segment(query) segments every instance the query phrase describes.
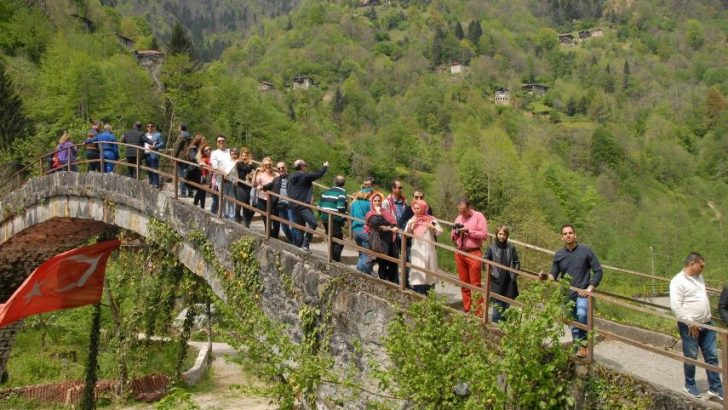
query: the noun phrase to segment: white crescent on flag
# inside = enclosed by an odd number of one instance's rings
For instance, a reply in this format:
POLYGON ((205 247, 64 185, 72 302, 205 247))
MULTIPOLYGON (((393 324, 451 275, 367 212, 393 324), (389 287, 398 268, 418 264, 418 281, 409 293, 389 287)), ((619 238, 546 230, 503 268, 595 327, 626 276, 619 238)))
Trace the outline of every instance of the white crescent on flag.
POLYGON ((75 288, 82 288, 91 276, 96 270, 101 257, 106 255, 101 254, 94 257, 90 257, 83 255, 74 255, 65 259, 76 261, 82 263, 87 263, 89 266, 76 282, 72 282, 66 286, 62 288, 57 289, 56 293, 64 293, 69 291, 75 288))

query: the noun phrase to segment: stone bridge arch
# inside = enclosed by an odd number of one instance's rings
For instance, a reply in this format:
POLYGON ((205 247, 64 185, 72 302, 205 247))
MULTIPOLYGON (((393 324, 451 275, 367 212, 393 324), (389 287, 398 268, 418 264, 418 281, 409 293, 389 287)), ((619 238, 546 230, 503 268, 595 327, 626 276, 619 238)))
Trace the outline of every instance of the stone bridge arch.
MULTIPOLYGON (((399 292, 397 285, 380 280, 314 254, 304 254, 297 248, 283 241, 267 240, 259 234, 231 221, 223 220, 206 211, 174 198, 172 194, 151 187, 145 182, 114 174, 60 172, 46 176, 33 178, 20 188, 0 199, 0 304, 9 297, 33 269, 50 256, 77 246, 93 236, 115 227, 123 228, 148 238, 147 224, 153 217, 171 226, 184 240, 173 250, 179 261, 196 274, 204 277, 217 295, 224 299, 222 284, 218 283, 213 269, 187 239, 189 232, 200 231, 213 246, 217 260, 228 270, 233 266, 229 245, 245 236, 255 238, 254 252, 260 268, 261 306, 266 315, 286 325, 293 340, 300 341, 304 332, 299 314, 304 306, 321 303, 321 292, 333 279, 337 290, 330 305, 325 308, 333 326, 330 350, 336 368, 344 374, 353 362, 360 369, 368 387, 373 391, 378 391, 377 384, 367 376, 372 362, 385 363, 388 359, 380 342, 386 333, 386 325, 395 315, 398 307, 419 299, 413 292, 399 292)), ((12 326, 0 330, 0 375, 4 372, 17 328, 12 326)), ((321 397, 337 396, 338 386, 324 385, 320 387, 321 397)), ((358 404, 352 403, 353 408, 361 408, 367 400, 363 395, 358 404)))
MULTIPOLYGON (((51 256, 79 246, 89 239, 110 229, 122 228, 149 239, 148 223, 153 218, 165 222, 181 235, 183 240, 173 251, 177 258, 194 273, 205 278, 217 295, 224 298, 221 287, 203 256, 185 239, 191 230, 202 231, 214 246, 218 260, 229 266, 228 244, 234 242, 246 233, 239 225, 223 221, 200 209, 174 199, 172 195, 150 187, 145 181, 139 181, 113 174, 59 172, 48 176, 31 179, 23 186, 0 200, 0 303, 4 303, 35 268, 51 256)), ((0 375, 3 374, 18 325, 0 329, 0 375)))

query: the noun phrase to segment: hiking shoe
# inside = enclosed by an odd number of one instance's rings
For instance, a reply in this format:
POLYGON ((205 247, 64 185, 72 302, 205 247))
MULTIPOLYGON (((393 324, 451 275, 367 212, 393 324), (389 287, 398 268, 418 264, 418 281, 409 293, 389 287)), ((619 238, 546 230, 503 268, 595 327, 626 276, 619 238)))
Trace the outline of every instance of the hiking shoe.
POLYGON ((721 391, 717 391, 709 390, 708 393, 709 396, 712 397, 716 398, 718 401, 723 402, 723 392, 721 391))
POLYGON ((299 248, 305 253, 310 254, 311 252, 310 248, 308 247, 303 247, 299 248))
POLYGON ((683 391, 688 395, 694 398, 700 398, 700 393, 696 385, 687 385, 683 387, 683 391))

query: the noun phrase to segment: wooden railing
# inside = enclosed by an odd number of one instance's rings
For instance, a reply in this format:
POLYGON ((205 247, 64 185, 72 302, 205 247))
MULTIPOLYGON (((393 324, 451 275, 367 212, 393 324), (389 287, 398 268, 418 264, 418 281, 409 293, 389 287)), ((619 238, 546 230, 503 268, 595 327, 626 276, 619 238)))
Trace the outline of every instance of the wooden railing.
MULTIPOLYGON (((184 182, 195 189, 200 189, 218 198, 217 217, 222 216, 225 200, 242 208, 262 214, 265 218, 265 236, 269 239, 272 220, 323 239, 328 243, 327 255, 329 262, 333 260, 333 243, 349 248, 398 265, 399 281, 397 285, 386 282, 402 291, 406 291, 407 267, 431 275, 440 281, 473 291, 473 300, 477 301, 476 295, 481 295, 483 306, 482 323, 489 323, 488 310, 491 298, 515 306, 520 306, 520 302, 490 291, 490 275, 485 275, 484 286, 478 287, 460 281, 456 275, 441 271, 434 271, 407 261, 404 238, 413 238, 412 234, 399 230, 402 239, 398 257, 381 254, 359 246, 350 239, 333 237, 331 226, 335 215, 350 223, 357 219, 349 215, 328 210, 268 191, 269 199, 264 210, 226 196, 223 190, 214 190, 209 186, 180 178, 176 169, 179 163, 199 168, 199 164, 175 158, 163 152, 156 153, 174 165, 170 173, 151 168, 141 163, 143 148, 122 143, 106 142, 102 144, 114 144, 121 148, 130 147, 137 150, 136 163, 129 163, 124 161, 103 159, 103 150, 98 160, 81 159, 50 170, 44 163, 56 152, 50 153, 25 166, 0 185, 3 196, 21 186, 29 177, 60 171, 69 171, 75 166, 98 162, 103 170, 104 164, 110 162, 117 166, 134 168, 137 180, 141 178, 141 171, 156 173, 162 178, 170 179, 174 186, 174 197, 179 198, 179 182, 184 182), (290 204, 311 209, 327 215, 328 227, 323 233, 278 216, 271 211, 271 197, 287 200, 290 204)), ((594 359, 594 333, 609 339, 613 339, 668 358, 720 373, 724 382, 728 379, 728 331, 714 326, 697 323, 686 323, 700 328, 714 330, 719 337, 722 347, 720 355, 721 365, 716 366, 686 357, 663 347, 654 346, 597 326, 594 320, 594 306, 597 302, 621 307, 657 319, 677 320, 674 316, 664 313, 665 307, 598 290, 587 294, 588 307, 587 324, 582 324, 570 319, 567 325, 588 331, 587 346, 588 354, 584 361, 591 363, 594 359)), ((539 280, 538 274, 524 269, 514 269, 435 241, 417 238, 453 255, 460 255, 514 274, 520 279, 539 280)), ((667 282, 665 278, 620 268, 608 267, 613 270, 634 276, 667 282)), ((244 183, 235 177, 223 175, 216 170, 208 169, 219 178, 225 178, 233 184, 244 183)), ((540 247, 513 241, 518 245, 549 254, 554 253, 540 247)), ((577 292, 583 290, 572 287, 568 289, 577 292)), ((722 405, 728 410, 728 400, 722 405)), ((450 227, 450 222, 439 220, 450 227)))

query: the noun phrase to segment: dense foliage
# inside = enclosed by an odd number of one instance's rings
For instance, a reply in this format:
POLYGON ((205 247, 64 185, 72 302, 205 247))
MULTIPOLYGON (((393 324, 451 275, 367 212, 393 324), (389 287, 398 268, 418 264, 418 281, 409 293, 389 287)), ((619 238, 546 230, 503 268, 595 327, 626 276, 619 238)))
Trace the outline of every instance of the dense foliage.
MULTIPOLYGON (((221 58, 204 64, 182 54, 166 58, 159 80, 163 90, 118 42, 117 31, 136 40, 139 48, 150 43, 152 28, 145 19, 134 16, 126 2, 83 2, 85 13, 94 23, 93 33, 75 16, 78 2, 54 2, 31 8, 16 0, 0 5, 0 25, 6 34, 0 42, 8 75, 37 129, 34 135, 15 144, 17 155, 29 157, 52 147, 62 129, 70 129, 77 142, 92 118, 110 121, 119 133, 135 120, 157 120, 167 135, 180 120, 209 137, 223 132, 233 144, 250 146, 257 158, 266 155, 290 161, 301 156, 313 164, 330 160, 334 171, 350 175, 350 188, 367 175, 375 175, 385 188, 393 178, 402 178, 409 187, 423 188, 439 216, 453 217, 455 197, 466 193, 494 224, 509 223, 514 238, 552 248, 558 246, 558 226, 572 221, 583 241, 592 245, 604 262, 650 272, 652 257, 656 273, 669 277, 678 271, 686 253, 696 249, 707 256, 706 274, 709 281, 722 281, 728 257, 723 250, 723 221, 728 211, 728 137, 726 47, 726 10, 720 1, 706 1, 684 8, 679 1, 547 1, 525 0, 486 2, 476 0, 394 1, 376 7, 358 7, 355 1, 304 1, 285 16, 259 20, 256 31, 223 51, 221 58), (602 28, 604 35, 583 40, 573 47, 559 44, 558 33, 602 28), (315 84, 308 90, 289 89, 294 75, 309 75, 315 84), (495 106, 492 93, 499 87, 510 89, 510 106, 495 106), (543 98, 521 90, 522 83, 541 83, 550 87, 543 98), (460 75, 439 68, 456 61, 467 65, 460 75), (275 91, 258 92, 257 85, 262 79, 274 83, 275 91)), ((607 273, 606 286, 632 292, 646 290, 620 276, 607 273)), ((151 2, 155 18, 168 17, 160 2, 151 2)))

